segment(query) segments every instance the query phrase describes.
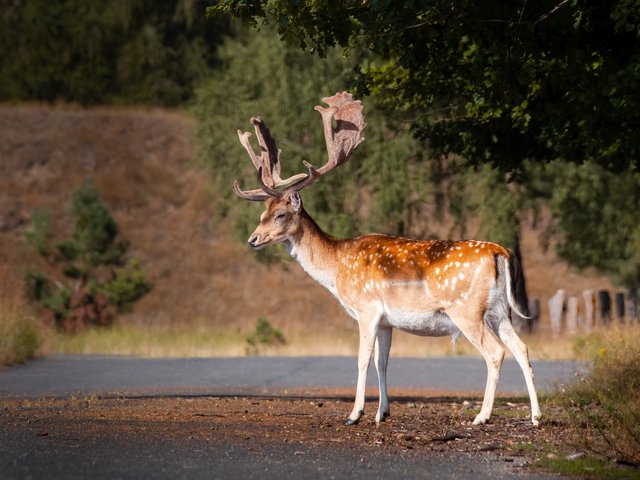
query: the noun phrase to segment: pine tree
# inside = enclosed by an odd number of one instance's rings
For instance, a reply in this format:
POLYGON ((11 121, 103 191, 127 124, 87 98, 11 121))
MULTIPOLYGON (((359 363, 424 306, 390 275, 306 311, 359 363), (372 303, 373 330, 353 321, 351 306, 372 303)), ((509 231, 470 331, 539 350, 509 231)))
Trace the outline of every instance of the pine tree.
POLYGON ((66 331, 73 332, 81 329, 88 325, 109 325, 117 313, 127 311, 134 303, 151 289, 139 262, 134 260, 126 261, 127 244, 119 240, 117 224, 100 198, 98 190, 91 184, 85 184, 73 192, 71 202, 71 214, 74 221, 73 230, 68 238, 51 247, 50 214, 36 213, 31 228, 25 235, 26 239, 49 264, 48 270, 57 272, 49 276, 32 268, 27 274, 28 297, 40 307, 44 314, 52 323, 66 331))

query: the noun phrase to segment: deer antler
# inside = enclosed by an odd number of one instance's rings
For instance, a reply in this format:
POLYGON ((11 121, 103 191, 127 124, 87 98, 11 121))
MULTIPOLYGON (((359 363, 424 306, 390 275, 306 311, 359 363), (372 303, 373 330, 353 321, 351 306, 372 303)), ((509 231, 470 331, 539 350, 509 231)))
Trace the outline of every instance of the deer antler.
POLYGON ((245 191, 241 190, 237 181, 234 181, 233 190, 240 197, 248 200, 257 201, 262 201, 272 196, 281 196, 279 188, 304 179, 307 175, 303 174, 299 174, 284 180, 280 178, 280 158, 281 150, 276 148, 276 144, 268 128, 261 117, 252 117, 251 122, 254 126, 256 135, 261 149, 261 153, 258 157, 252 148, 249 139, 252 135, 248 132, 237 131, 240 142, 248 153, 254 165, 258 171, 258 181, 261 187, 260 189, 245 191))
POLYGON ((252 161, 258 172, 258 182, 261 188, 248 191, 241 190, 236 180, 233 185, 233 191, 242 198, 254 201, 263 201, 270 197, 281 198, 285 191, 292 189, 298 191, 312 183, 319 178, 348 160, 352 151, 364 140, 362 133, 366 126, 363 115, 361 102, 354 100, 350 93, 342 92, 330 97, 322 98, 329 107, 316 106, 315 110, 321 114, 324 128, 324 134, 328 157, 328 162, 317 170, 307 161, 302 162, 308 170, 308 174, 297 174, 285 180, 280 179, 280 156, 281 150, 276 148, 275 140, 271 136, 269 130, 260 117, 255 117, 250 120, 254 126, 261 149, 261 155, 257 157, 249 142, 250 133, 238 131, 240 141, 249 154, 252 161), (336 120, 336 128, 331 124, 334 116, 336 120))

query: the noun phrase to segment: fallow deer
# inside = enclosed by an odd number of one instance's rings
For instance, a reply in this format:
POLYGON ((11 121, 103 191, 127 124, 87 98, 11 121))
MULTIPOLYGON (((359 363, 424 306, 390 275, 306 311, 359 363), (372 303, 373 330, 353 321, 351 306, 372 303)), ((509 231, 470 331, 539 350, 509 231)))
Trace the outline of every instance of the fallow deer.
POLYGON ((251 118, 261 150, 260 155, 255 154, 249 140, 251 134, 238 131, 240 141, 258 171, 259 189, 243 191, 236 180, 232 189, 242 199, 266 202, 266 208, 248 242, 252 248, 257 249, 282 242, 291 256, 296 259, 306 272, 334 295, 359 327, 358 379, 354 406, 345 424, 356 424, 364 412, 366 375, 373 354, 379 382, 379 405, 375 420, 381 423, 389 414, 386 375, 393 328, 421 336, 463 335, 483 354, 488 372, 482 408, 472 423, 483 424, 490 418, 500 371, 505 352, 497 336, 512 353, 523 371, 530 399, 532 423, 537 426, 541 415, 526 346, 515 332, 510 319, 510 308, 518 312, 513 292, 519 264, 513 253, 503 246, 491 242, 469 240, 457 241, 445 240, 421 241, 376 234, 347 239, 337 239, 323 232, 303 208, 300 190, 347 161, 355 148, 364 141, 363 131, 366 126, 360 101, 355 101, 350 93, 344 92, 322 99, 329 107, 315 106, 322 117, 328 160, 323 167, 316 169, 308 162, 303 162, 308 172, 285 179, 280 178, 280 151, 262 119, 258 117, 251 118))

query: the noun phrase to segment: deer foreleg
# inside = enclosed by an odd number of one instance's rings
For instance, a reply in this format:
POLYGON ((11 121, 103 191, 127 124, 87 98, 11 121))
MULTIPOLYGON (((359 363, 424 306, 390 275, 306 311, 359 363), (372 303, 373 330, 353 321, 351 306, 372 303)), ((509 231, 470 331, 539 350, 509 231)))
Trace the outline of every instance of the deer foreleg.
POLYGON ((390 413, 387 392, 386 376, 388 361, 392 338, 392 328, 379 328, 374 347, 374 355, 376 369, 378 374, 379 390, 379 407, 375 418, 376 422, 381 422, 386 420, 390 413))
POLYGON ((364 413, 365 394, 368 368, 373 351, 377 334, 379 319, 371 320, 370 316, 368 320, 359 320, 359 338, 358 369, 358 376, 355 401, 353 409, 345 423, 346 426, 356 424, 364 413))

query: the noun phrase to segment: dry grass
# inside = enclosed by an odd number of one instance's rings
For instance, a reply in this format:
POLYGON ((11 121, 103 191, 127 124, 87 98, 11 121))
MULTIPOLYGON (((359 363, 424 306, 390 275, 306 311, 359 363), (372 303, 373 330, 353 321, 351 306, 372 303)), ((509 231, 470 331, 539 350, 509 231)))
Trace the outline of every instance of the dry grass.
POLYGON ((133 325, 121 324, 108 328, 90 328, 73 335, 56 333, 47 338, 45 345, 46 351, 64 354, 118 355, 152 357, 193 357, 236 356, 243 355, 242 344, 243 340, 233 333, 192 328, 143 328, 133 325))
POLYGON ((0 267, 0 366, 20 363, 35 356, 40 345, 42 334, 42 327, 30 315, 24 300, 22 283, 5 267, 0 267))
MULTIPOLYGON (((282 331, 286 340, 286 345, 251 347, 247 342, 248 334, 235 330, 227 330, 203 324, 197 325, 161 326, 144 326, 122 322, 110 328, 91 328, 73 335, 50 332, 46 335, 43 348, 48 353, 128 355, 152 357, 228 357, 250 355, 275 356, 357 356, 358 338, 356 327, 327 329, 312 336, 297 332, 282 331)), ((479 352, 463 337, 453 344, 449 337, 431 338, 414 336, 395 331, 391 358, 404 357, 421 358, 455 356, 480 356, 479 352)), ((549 339, 538 335, 522 337, 529 344, 530 358, 551 360, 568 359, 585 356, 575 352, 576 338, 549 339)), ((580 341, 587 341, 588 337, 579 337, 580 341)))

